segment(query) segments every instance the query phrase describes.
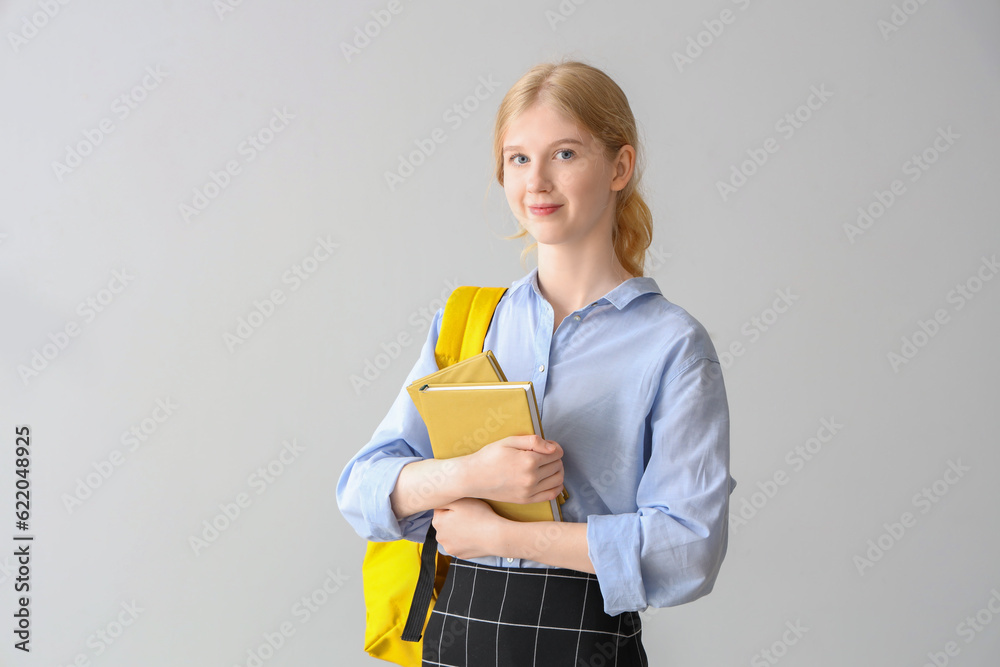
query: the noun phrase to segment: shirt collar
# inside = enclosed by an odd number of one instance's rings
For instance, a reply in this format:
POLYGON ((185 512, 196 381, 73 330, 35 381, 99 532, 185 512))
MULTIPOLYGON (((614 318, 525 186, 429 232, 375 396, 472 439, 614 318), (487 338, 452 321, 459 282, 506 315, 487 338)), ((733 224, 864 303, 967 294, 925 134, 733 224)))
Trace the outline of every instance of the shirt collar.
MULTIPOLYGON (((610 303, 620 310, 637 297, 647 293, 662 294, 655 280, 648 276, 632 277, 610 290, 607 294, 588 305, 599 305, 603 303, 610 303)), ((538 268, 534 267, 529 273, 513 282, 510 289, 512 293, 522 288, 526 289, 529 285, 538 297, 544 299, 539 290, 537 276, 538 268)))

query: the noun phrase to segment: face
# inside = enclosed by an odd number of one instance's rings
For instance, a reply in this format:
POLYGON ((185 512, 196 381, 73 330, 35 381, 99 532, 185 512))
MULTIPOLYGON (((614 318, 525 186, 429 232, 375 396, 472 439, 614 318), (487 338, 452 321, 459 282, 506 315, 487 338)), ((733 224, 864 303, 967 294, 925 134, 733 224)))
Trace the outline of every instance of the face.
POLYGON ((600 145, 580 126, 561 115, 549 105, 538 103, 522 113, 509 127, 503 139, 504 187, 507 200, 515 217, 539 245, 586 244, 609 241, 614 214, 616 192, 625 187, 632 170, 628 157, 632 147, 623 147, 619 154, 625 153, 625 166, 607 160, 600 145))

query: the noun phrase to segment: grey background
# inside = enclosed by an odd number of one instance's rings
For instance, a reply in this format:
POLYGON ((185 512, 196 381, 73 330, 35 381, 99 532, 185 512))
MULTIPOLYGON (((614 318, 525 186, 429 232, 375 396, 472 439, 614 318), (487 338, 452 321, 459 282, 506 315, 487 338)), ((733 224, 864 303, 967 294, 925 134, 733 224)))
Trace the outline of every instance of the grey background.
POLYGON ((721 352, 740 342, 743 353, 723 361, 732 413, 733 512, 756 500, 757 513, 733 529, 727 558, 713 594, 690 605, 644 612, 644 640, 654 665, 764 665, 769 649, 786 665, 923 665, 933 656, 961 666, 997 664, 1000 606, 996 413, 1000 279, 976 283, 977 270, 998 251, 996 184, 1000 6, 995 2, 600 2, 408 3, 349 62, 341 50, 388 3, 244 2, 225 12, 208 0, 197 3, 4 3, 0 9, 0 134, 4 191, 0 236, 2 486, 3 544, 13 545, 13 426, 32 427, 32 654, 12 650, 13 561, 0 555, 2 665, 69 665, 81 655, 93 665, 242 665, 286 621, 295 631, 264 665, 384 665, 364 655, 361 561, 365 545, 338 513, 333 489, 345 461, 371 437, 415 360, 433 312, 456 284, 507 285, 527 272, 502 190, 491 180, 490 131, 501 95, 534 63, 569 56, 602 68, 624 88, 639 122, 648 162, 644 182, 656 224, 649 270, 666 296, 703 322, 721 352), (394 191, 384 176, 437 127, 447 139, 394 191), (286 299, 243 344, 230 349, 223 338, 276 288, 286 299), (771 136, 780 148, 725 201, 716 187, 771 136), (189 541, 242 492, 252 501, 216 540, 196 554, 189 541), (906 190, 853 244, 844 230, 897 179, 906 190), (190 223, 179 212, 232 159, 241 170, 190 223), (282 276, 316 248, 319 236, 339 246, 296 290, 282 276), (939 308, 948 316, 912 359, 894 369, 889 360, 939 308), (238 146, 268 125, 276 108, 295 116, 251 162, 238 146), (169 398, 178 407, 133 452, 120 439, 169 398), (833 94, 788 138, 774 124, 806 103, 813 86, 833 94), (259 495, 250 477, 294 440, 302 450, 259 495), (104 118, 114 126, 70 174, 54 169, 104 118), (500 85, 456 128, 443 115, 474 92, 482 77, 500 85), (798 470, 786 456, 817 435, 824 418, 844 425, 798 470), (123 462, 70 512, 64 500, 117 451, 123 462), (114 101, 142 84, 148 66, 165 74, 122 119, 114 101), (293 610, 326 583, 331 571, 338 581, 307 622, 293 610), (133 602, 142 610, 109 646, 96 639, 133 602), (914 181, 904 164, 926 149, 935 162, 914 181), (704 52, 680 69, 674 61, 701 34, 704 52), (948 292, 970 281, 979 291, 959 309, 948 292), (868 568, 855 562, 880 540, 891 548, 868 568), (768 313, 779 289, 798 297, 783 314, 768 313), (923 507, 913 497, 936 482, 941 498, 923 507), (915 519, 897 540, 887 531, 906 511, 915 519), (940 128, 959 136, 942 153, 932 149, 940 128), (107 302, 90 322, 78 307, 89 298, 107 302), (37 375, 21 374, 46 347, 51 358, 37 375), (123 268, 132 278, 120 292, 102 291, 123 268), (726 10, 731 21, 713 38, 706 25, 726 10), (953 484, 941 481, 951 461, 968 468, 953 484), (367 362, 381 366, 368 385, 355 386, 367 362), (75 322, 80 330, 58 351, 53 341, 75 322), (993 621, 969 636, 965 618, 993 621), (800 639, 786 632, 786 622, 808 628, 800 639), (897 9, 900 29, 882 34, 897 9))

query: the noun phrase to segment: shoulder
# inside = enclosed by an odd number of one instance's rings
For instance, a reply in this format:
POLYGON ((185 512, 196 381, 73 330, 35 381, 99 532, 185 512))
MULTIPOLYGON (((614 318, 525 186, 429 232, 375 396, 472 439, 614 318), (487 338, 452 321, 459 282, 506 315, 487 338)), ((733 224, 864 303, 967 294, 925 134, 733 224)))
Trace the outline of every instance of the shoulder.
POLYGON ((640 329, 644 339, 649 341, 654 363, 658 363, 664 373, 676 373, 702 359, 718 363, 719 359, 714 343, 705 326, 687 309, 669 300, 660 293, 647 293, 635 299, 630 305, 634 311, 634 325, 640 329))

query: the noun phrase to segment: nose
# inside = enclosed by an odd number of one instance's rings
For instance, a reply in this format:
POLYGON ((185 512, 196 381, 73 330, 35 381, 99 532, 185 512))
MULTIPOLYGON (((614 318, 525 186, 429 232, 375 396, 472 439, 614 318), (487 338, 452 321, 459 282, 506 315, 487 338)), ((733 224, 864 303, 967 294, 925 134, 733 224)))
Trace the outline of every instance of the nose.
POLYGON ((551 181, 546 168, 542 161, 535 161, 528 167, 529 171, 526 182, 527 190, 532 193, 541 192, 548 192, 551 188, 551 181))

